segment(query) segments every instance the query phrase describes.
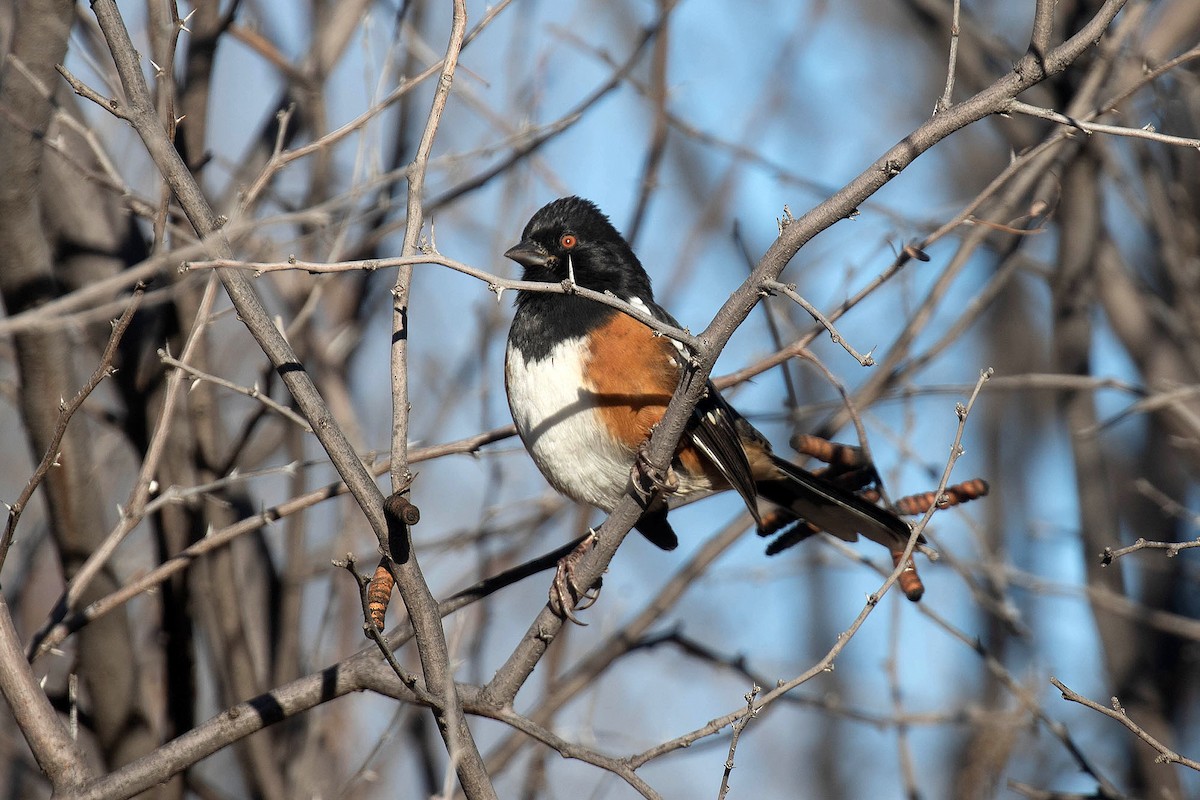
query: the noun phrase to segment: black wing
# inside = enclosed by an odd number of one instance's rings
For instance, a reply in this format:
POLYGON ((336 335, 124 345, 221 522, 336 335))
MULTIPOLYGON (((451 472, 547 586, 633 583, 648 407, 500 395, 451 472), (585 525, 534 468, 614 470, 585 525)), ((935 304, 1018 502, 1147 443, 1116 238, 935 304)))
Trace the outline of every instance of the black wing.
MULTIPOLYGON (((693 445, 709 459, 733 489, 737 491, 758 524, 762 521, 758 509, 756 485, 739 430, 750 427, 720 394, 710 380, 705 395, 694 409, 685 435, 693 445)), ((640 304, 645 305, 653 316, 676 327, 680 327, 677 321, 663 308, 652 301, 639 300, 640 304)), ((681 361, 690 355, 684 345, 671 340, 678 350, 681 361)))

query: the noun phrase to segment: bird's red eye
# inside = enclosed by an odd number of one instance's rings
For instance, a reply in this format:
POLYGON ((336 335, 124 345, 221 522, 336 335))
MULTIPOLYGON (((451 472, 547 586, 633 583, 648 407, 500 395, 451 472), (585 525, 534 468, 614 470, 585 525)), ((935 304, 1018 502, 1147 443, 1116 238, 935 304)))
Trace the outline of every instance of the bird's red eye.
POLYGON ((571 234, 564 234, 560 239, 560 246, 565 249, 571 249, 575 247, 577 243, 577 239, 575 235, 571 234))

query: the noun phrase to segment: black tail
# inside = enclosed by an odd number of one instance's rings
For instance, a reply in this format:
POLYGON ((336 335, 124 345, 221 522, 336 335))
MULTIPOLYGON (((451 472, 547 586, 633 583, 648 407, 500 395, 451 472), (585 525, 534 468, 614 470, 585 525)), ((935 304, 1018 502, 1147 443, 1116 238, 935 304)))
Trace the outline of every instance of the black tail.
POLYGON ((847 541, 855 541, 859 533, 893 551, 902 550, 906 545, 911 533, 910 524, 894 514, 867 501, 851 492, 776 456, 770 455, 778 475, 756 481, 756 490, 761 497, 824 530, 847 541))
POLYGON ((659 509, 648 511, 641 516, 634 527, 648 540, 661 549, 667 551, 674 550, 678 545, 678 538, 667 520, 667 512, 665 506, 659 509))

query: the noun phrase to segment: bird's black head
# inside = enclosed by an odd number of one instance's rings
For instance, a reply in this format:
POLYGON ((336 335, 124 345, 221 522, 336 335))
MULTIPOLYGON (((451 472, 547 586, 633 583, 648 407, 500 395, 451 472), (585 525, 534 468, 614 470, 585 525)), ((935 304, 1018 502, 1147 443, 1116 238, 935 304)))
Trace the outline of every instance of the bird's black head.
POLYGON ((506 251, 505 256, 524 266, 524 280, 544 282, 559 282, 572 278, 577 285, 599 291, 610 291, 624 299, 639 297, 648 301, 653 299, 649 279, 639 261, 626 241, 594 203, 582 198, 571 196, 552 201, 535 213, 523 231, 521 243, 506 251))

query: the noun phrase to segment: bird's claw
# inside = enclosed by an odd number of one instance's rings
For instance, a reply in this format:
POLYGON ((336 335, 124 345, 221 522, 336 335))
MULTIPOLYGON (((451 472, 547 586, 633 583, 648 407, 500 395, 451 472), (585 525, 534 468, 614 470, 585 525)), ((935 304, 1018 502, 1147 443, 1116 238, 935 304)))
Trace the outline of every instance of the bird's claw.
POLYGON ((589 531, 589 535, 573 550, 559 561, 549 594, 549 604, 552 611, 557 615, 564 618, 577 625, 586 626, 586 624, 578 619, 573 612, 576 608, 581 611, 590 608, 598 599, 603 579, 599 578, 590 586, 582 587, 576 582, 574 572, 579 562, 586 553, 595 546, 596 536, 594 531, 589 531))
POLYGON ((649 454, 648 442, 643 442, 637 449, 634 463, 631 469, 631 481, 636 491, 643 500, 647 499, 655 492, 670 494, 677 492, 679 488, 679 478, 670 465, 664 470, 659 469, 652 461, 649 454))

